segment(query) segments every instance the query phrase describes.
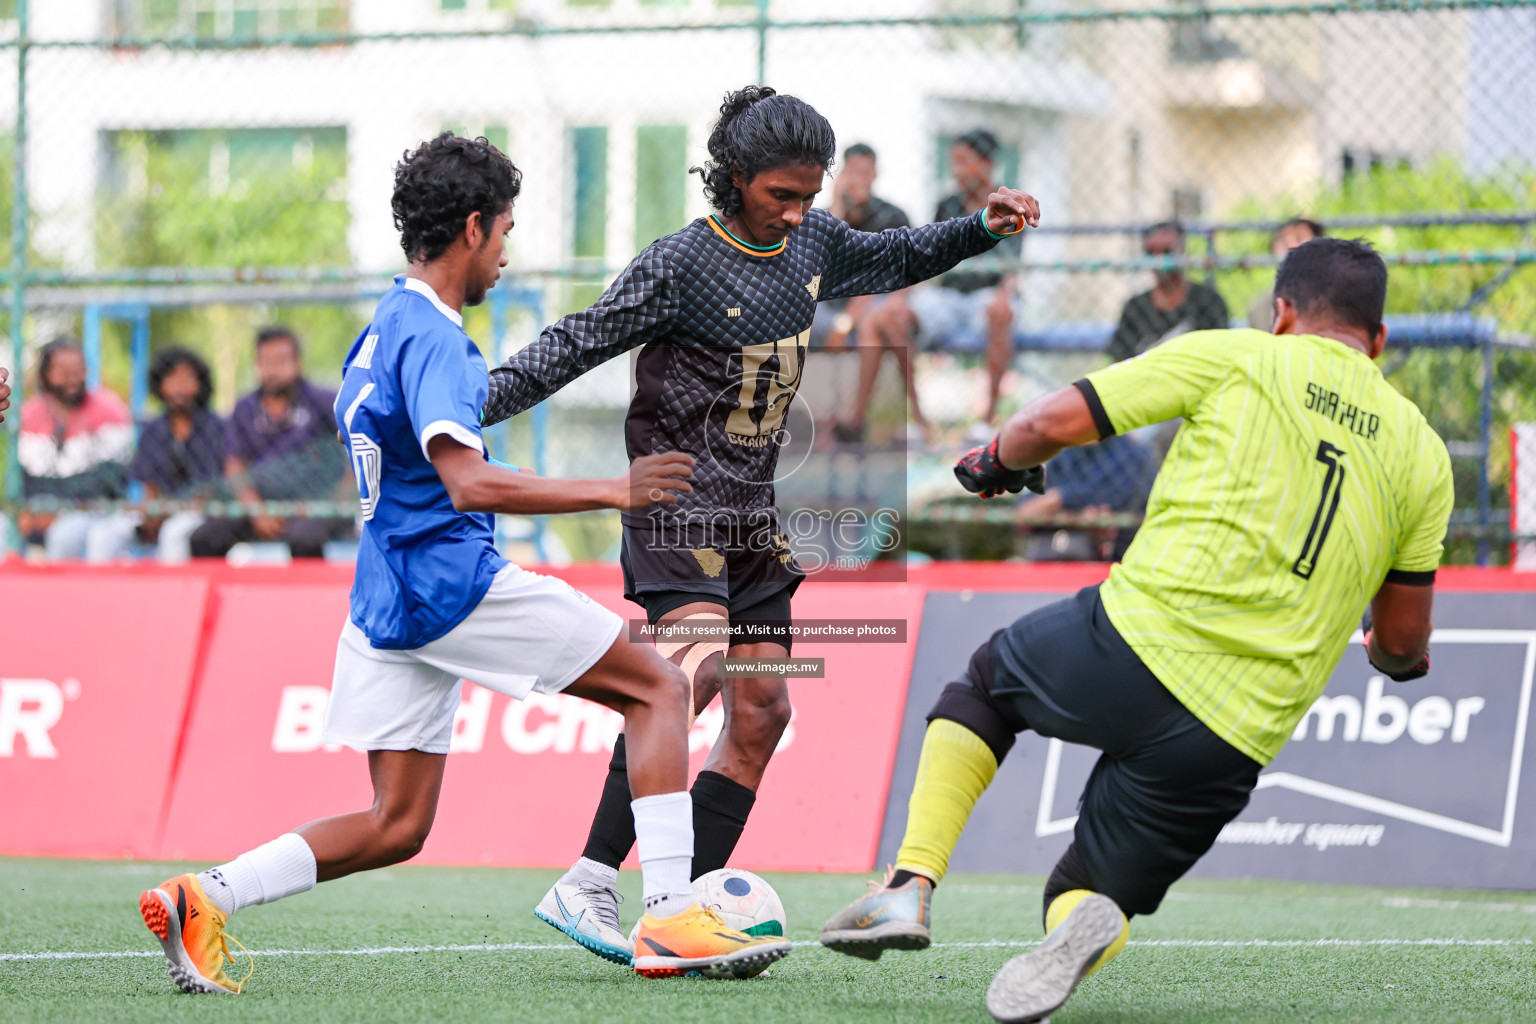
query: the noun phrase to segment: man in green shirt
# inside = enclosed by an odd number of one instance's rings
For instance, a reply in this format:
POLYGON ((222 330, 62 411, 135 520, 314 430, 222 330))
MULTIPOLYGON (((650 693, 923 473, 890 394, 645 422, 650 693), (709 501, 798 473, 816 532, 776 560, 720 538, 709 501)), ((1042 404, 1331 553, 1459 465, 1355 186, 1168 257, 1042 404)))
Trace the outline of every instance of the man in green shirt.
POLYGON ((903 843, 888 883, 827 922, 822 942, 864 958, 928 945, 928 905, 969 813, 1019 733, 1024 729, 1104 751, 1087 783, 1073 840, 1045 886, 1046 941, 1003 966, 988 991, 988 1008, 999 1021, 1036 1021, 1061 1006, 1080 980, 1124 947, 1130 915, 1154 913, 1170 885, 1190 869, 1246 804, 1259 776, 1325 686, 1364 610, 1370 613, 1365 642, 1372 665, 1399 682, 1427 673, 1432 587, 1453 500, 1449 453, 1416 407, 1387 384, 1374 362, 1385 346, 1386 265, 1363 243, 1324 237, 1292 250, 1277 273, 1273 334, 1246 328, 1186 334, 1040 399, 1012 418, 991 445, 968 452, 955 469, 963 484, 983 497, 1044 487, 1043 463, 1063 449, 1180 416, 1185 420, 1154 483, 1144 526, 1104 584, 1028 615, 992 636, 931 712, 903 843))

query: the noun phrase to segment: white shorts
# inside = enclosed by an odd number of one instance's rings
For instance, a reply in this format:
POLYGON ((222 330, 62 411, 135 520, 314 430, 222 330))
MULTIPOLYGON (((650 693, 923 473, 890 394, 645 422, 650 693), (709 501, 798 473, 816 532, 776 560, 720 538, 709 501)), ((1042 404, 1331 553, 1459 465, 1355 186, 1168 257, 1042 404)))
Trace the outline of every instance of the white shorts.
POLYGON ((559 579, 530 572, 510 564, 499 571, 481 602, 463 621, 442 637, 413 650, 383 650, 372 647, 366 636, 349 618, 339 639, 333 684, 322 734, 323 742, 342 744, 361 750, 411 750, 447 754, 463 678, 519 700, 531 693, 556 694, 579 678, 611 647, 623 627, 623 619, 559 579))

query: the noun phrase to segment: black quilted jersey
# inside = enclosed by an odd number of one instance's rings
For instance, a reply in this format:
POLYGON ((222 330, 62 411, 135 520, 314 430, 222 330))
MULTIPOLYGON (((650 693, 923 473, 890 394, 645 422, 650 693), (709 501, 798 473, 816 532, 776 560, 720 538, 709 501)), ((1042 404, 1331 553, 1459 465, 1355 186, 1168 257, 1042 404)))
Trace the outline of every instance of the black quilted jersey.
POLYGON ((491 371, 489 395, 481 417, 487 426, 529 409, 592 368, 637 346, 636 389, 625 421, 628 457, 679 450, 697 456, 693 488, 669 513, 749 512, 774 506, 774 474, 781 445, 781 425, 799 384, 816 301, 892 291, 926 280, 997 244, 978 215, 922 226, 870 233, 854 230, 822 209, 811 209, 799 227, 777 246, 758 249, 735 238, 713 217, 703 218, 643 249, 595 304, 545 327, 537 340, 491 371))

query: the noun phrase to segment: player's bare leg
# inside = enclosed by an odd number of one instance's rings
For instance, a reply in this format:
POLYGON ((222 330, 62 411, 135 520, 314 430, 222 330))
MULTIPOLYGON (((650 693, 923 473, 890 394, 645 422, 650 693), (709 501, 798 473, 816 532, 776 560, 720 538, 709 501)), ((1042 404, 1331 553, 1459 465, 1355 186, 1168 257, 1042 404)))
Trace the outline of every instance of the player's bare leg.
POLYGON ((681 671, 658 656, 650 645, 631 642, 622 637, 586 672, 564 692, 599 703, 624 715, 626 740, 634 762, 629 771, 631 795, 637 799, 684 790, 687 776, 686 742, 689 716, 690 683, 681 671))
POLYGON ((689 632, 677 638, 657 641, 657 651, 680 668, 689 679, 692 692, 692 716, 696 718, 720 693, 722 682, 719 667, 729 648, 729 624, 727 607, 711 602, 691 602, 666 613, 658 619, 658 628, 688 624, 689 632))
POLYGON ((433 824, 447 756, 411 750, 405 751, 376 750, 368 752, 369 769, 374 789, 374 803, 367 810, 315 821, 295 831, 311 849, 316 865, 316 881, 328 881, 361 871, 379 868, 411 859, 419 853, 433 824))
MULTIPOLYGON (((623 732, 617 739, 584 854, 548 891, 535 909, 536 915, 590 951, 610 961, 629 966, 634 950, 620 923, 617 879, 619 866, 635 844, 635 826, 630 804, 632 797, 628 768, 629 744, 623 732)), ((658 625, 675 625, 687 620, 692 627, 681 639, 660 639, 656 649, 690 678, 692 697, 690 721, 714 699, 720 688, 718 665, 728 645, 708 636, 711 623, 727 628, 726 607, 710 602, 693 602, 668 612, 658 620, 658 625)), ((699 830, 699 809, 695 805, 695 835, 699 830)))
POLYGON ((791 950, 787 941, 754 939, 727 927, 714 911, 699 907, 692 894, 691 875, 694 847, 691 798, 685 789, 691 685, 686 675, 647 645, 634 644, 621 637, 596 665, 566 691, 606 705, 625 715, 627 743, 634 759, 628 770, 636 840, 643 876, 645 911, 636 934, 634 970, 649 977, 663 977, 696 971, 708 977, 743 977, 755 974, 791 950))
MULTIPOLYGON (((754 792, 758 789, 767 766, 790 721, 792 712, 787 683, 783 677, 741 677, 726 679, 722 688, 725 722, 703 770, 715 772, 754 792)), ((730 659, 759 660, 788 658, 788 652, 781 645, 770 643, 733 645, 729 652, 730 659)))
POLYGON ((219 866, 200 873, 179 875, 142 894, 139 907, 145 923, 161 942, 173 980, 186 992, 240 993, 246 978, 234 983, 223 970, 228 954, 224 927, 232 913, 247 906, 270 902, 311 889, 316 883, 410 859, 418 853, 432 825, 447 755, 412 751, 370 751, 369 766, 375 792, 374 804, 366 810, 313 822, 219 866))

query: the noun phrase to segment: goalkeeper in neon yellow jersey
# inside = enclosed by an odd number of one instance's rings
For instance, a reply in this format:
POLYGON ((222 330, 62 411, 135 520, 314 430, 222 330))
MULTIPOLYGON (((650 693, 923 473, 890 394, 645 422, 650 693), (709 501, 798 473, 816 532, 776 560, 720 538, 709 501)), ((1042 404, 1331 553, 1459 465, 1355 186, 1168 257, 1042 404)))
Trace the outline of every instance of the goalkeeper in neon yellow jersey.
POLYGON ((929 903, 972 808, 1023 729, 1103 751, 1087 783, 1072 841, 1045 886, 1045 942, 1003 966, 987 992, 988 1010, 1001 1021, 1038 1021, 1064 1003, 1080 980, 1123 948, 1131 915, 1149 914, 1245 806, 1258 777, 1325 686, 1364 610, 1374 620, 1365 642, 1373 666, 1403 682, 1426 673, 1433 585, 1453 500, 1449 453, 1416 407, 1387 384, 1373 360, 1383 351, 1387 267, 1364 243, 1322 237, 1291 251, 1277 272, 1272 334, 1249 329, 1189 333, 1047 396, 1015 415, 992 444, 969 453, 955 468, 966 488, 986 496, 1043 485, 1041 465, 1063 449, 1179 416, 1184 421, 1153 486, 1144 526, 1105 582, 1022 618, 991 636, 931 711, 902 845, 891 878, 828 922, 820 937, 832 949, 872 959, 888 948, 919 949, 929 944, 929 903))

